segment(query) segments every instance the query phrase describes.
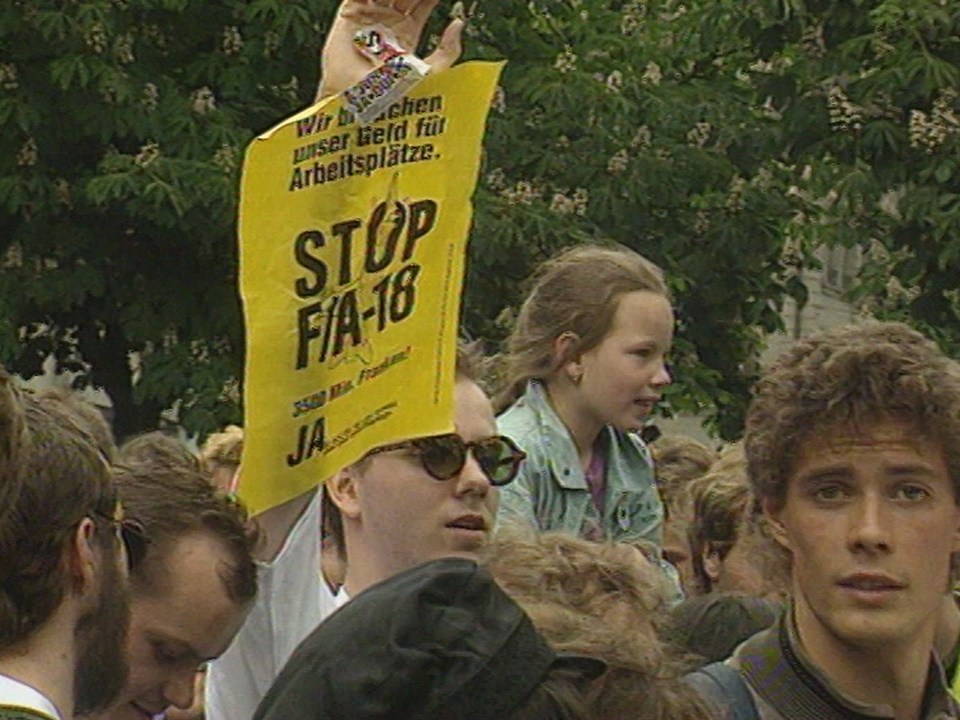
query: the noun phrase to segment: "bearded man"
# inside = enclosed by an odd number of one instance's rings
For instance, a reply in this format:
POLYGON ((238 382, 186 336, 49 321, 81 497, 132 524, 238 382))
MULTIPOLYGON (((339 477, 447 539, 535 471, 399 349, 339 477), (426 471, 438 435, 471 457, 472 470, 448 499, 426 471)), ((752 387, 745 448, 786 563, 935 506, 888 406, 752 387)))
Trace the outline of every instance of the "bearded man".
POLYGON ((0 367, 0 720, 64 720, 109 706, 126 679, 124 644, 128 622, 127 581, 127 556, 122 539, 132 543, 145 541, 128 522, 124 522, 107 464, 85 424, 64 402, 20 392, 7 372, 0 367))

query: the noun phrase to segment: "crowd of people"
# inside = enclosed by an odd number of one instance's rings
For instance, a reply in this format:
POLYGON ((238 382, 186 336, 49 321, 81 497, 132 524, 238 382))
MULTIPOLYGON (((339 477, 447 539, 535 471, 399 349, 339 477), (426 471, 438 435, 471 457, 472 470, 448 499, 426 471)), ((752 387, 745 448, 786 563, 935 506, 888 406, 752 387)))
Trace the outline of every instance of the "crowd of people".
MULTIPOLYGON (((670 377, 666 362, 674 330, 673 305, 661 270, 640 254, 620 246, 580 245, 566 250, 537 268, 510 336, 493 363, 472 343, 457 346, 452 432, 378 446, 302 495, 251 518, 236 499, 244 431, 235 426, 209 438, 196 457, 176 438, 158 431, 127 439, 118 447, 104 418, 72 394, 29 392, 0 368, 0 720, 153 720, 425 719, 512 720, 770 720, 960 720, 960 610, 952 592, 960 543, 960 366, 919 333, 901 324, 866 321, 801 338, 767 369, 754 389, 742 442, 718 449, 670 434, 645 443, 642 435, 670 377)), ((437 0, 345 0, 325 45, 322 93, 338 92, 370 69, 350 47, 353 31, 372 20, 392 27, 407 46, 414 47, 437 0)), ((438 72, 456 59, 462 21, 451 24, 430 64, 438 72)))

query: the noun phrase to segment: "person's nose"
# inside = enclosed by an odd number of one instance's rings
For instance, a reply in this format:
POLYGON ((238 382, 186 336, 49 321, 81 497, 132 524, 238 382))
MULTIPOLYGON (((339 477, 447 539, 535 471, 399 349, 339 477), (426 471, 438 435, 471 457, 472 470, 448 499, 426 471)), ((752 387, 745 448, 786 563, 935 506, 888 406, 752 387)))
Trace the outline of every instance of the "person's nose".
POLYGON ((672 377, 666 362, 661 359, 659 367, 650 384, 654 387, 663 387, 672 383, 672 377))
POLYGON ((890 527, 888 514, 882 498, 874 494, 866 493, 850 507, 851 514, 849 528, 849 542, 851 549, 856 550, 862 549, 870 552, 889 551, 890 547, 890 527))
POLYGON ((489 479, 482 469, 471 450, 467 456, 466 461, 457 478, 456 483, 457 487, 456 490, 459 495, 471 493, 484 497, 489 493, 491 486, 489 479))
POLYGON ((167 680, 163 688, 164 699, 168 704, 180 709, 189 709, 194 701, 196 670, 184 668, 179 670, 167 680))

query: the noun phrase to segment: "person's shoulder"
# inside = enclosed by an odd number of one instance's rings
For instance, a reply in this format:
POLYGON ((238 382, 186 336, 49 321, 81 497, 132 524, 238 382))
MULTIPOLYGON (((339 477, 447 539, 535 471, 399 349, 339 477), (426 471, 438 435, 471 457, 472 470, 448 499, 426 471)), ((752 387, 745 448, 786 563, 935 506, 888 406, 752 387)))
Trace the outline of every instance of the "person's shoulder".
MULTIPOLYGON (((539 413, 525 397, 521 397, 499 415, 496 419, 498 430, 502 434, 506 435, 523 446, 523 441, 537 436, 541 432, 540 428, 539 413)), ((528 448, 523 448, 526 452, 528 448)))
POLYGON ((714 662, 688 674, 684 679, 703 699, 714 705, 717 712, 725 720, 761 720, 753 692, 738 669, 725 662, 714 662))
POLYGON ((749 637, 737 646, 725 662, 735 667, 740 667, 749 660, 759 656, 770 657, 774 655, 779 656, 782 652, 780 627, 783 619, 779 616, 773 624, 749 637))

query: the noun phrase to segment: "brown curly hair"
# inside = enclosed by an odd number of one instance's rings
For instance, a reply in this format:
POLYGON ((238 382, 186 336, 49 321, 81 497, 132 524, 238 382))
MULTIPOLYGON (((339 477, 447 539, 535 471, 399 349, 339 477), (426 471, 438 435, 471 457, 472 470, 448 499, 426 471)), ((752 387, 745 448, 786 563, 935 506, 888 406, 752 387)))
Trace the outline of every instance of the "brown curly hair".
POLYGON ((788 480, 803 442, 824 427, 835 426, 857 429, 890 417, 909 422, 920 435, 940 442, 953 485, 955 498, 960 499, 960 368, 931 341, 902 323, 873 321, 843 326, 800 339, 782 355, 758 383, 746 417, 745 448, 750 479, 756 496, 782 504, 785 498, 788 480))
POLYGON ((736 443, 726 447, 707 474, 690 484, 694 508, 693 519, 688 530, 694 575, 698 593, 709 593, 715 590, 704 564, 705 555, 715 551, 722 562, 737 543, 749 558, 765 590, 771 594, 783 594, 789 585, 789 556, 770 534, 755 497, 747 473, 747 464, 742 444, 736 443))
POLYGON ((693 505, 693 520, 688 530, 694 574, 701 591, 705 593, 712 591, 712 583, 704 568, 703 559, 704 552, 709 543, 716 548, 722 560, 737 541, 741 526, 748 513, 753 495, 747 475, 746 460, 740 444, 729 446, 707 474, 691 483, 690 489, 693 505))
POLYGON ((717 460, 717 453, 701 443, 687 436, 675 434, 663 434, 650 444, 649 448, 653 458, 656 477, 664 504, 668 506, 676 504, 688 504, 690 497, 690 483, 703 476, 717 460))

